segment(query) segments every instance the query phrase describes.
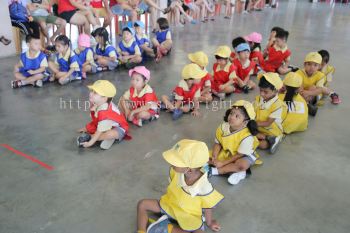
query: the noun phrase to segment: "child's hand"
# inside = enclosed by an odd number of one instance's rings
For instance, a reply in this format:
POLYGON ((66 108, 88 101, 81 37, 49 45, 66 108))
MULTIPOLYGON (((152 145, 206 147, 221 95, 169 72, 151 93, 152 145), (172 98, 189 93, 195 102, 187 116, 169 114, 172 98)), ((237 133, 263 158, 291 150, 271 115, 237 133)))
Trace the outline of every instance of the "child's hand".
POLYGON ((93 144, 91 143, 89 142, 91 141, 82 143, 82 146, 85 148, 91 147, 93 144))
POLYGON ((128 120, 131 121, 133 120, 135 112, 134 114, 134 111, 131 111, 128 116, 128 120))
POLYGON ((31 22, 34 20, 32 16, 28 16, 28 21, 31 22))
POLYGON ((225 88, 225 85, 220 85, 219 88, 220 92, 221 91, 225 88))
POLYGON ((191 116, 199 117, 201 115, 199 111, 197 110, 193 110, 191 114, 193 115, 191 116))
POLYGON ((207 226, 212 230, 212 231, 217 232, 221 230, 221 228, 220 224, 215 221, 217 220, 212 220, 211 224, 207 226))
POLYGON ((120 53, 124 56, 128 56, 130 54, 128 52, 124 51, 120 53))
POLYGON ((214 161, 214 164, 216 168, 220 168, 224 166, 223 162, 219 161, 214 161))
POLYGON ((32 70, 28 70, 27 72, 32 75, 34 75, 36 73, 32 70))

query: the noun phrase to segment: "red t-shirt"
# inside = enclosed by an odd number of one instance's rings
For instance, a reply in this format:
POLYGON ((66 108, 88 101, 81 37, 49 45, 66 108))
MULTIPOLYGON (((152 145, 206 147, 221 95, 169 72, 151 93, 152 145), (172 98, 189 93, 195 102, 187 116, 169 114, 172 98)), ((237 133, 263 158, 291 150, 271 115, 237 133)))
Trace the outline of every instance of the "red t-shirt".
POLYGON ((76 9, 76 7, 71 4, 70 1, 71 0, 58 0, 58 14, 60 14, 64 12, 67 12, 72 11, 76 9))
POLYGON ((103 8, 103 5, 102 0, 91 0, 90 3, 90 5, 94 8, 103 8))
POLYGON ((109 2, 110 7, 111 7, 118 4, 117 0, 110 0, 110 4, 109 2))

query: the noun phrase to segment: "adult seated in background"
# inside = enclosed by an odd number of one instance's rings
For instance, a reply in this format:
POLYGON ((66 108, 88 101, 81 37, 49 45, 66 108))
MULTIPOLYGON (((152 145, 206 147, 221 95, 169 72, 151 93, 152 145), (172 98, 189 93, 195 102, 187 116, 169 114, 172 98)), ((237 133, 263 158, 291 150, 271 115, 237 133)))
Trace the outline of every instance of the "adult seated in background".
POLYGON ((30 13, 26 8, 27 2, 26 0, 8 0, 8 4, 10 15, 12 26, 17 27, 27 36, 27 35, 31 35, 37 38, 40 38, 40 28, 39 24, 33 21, 33 18, 30 13))
POLYGON ((111 0, 110 3, 110 7, 113 14, 117 15, 121 15, 130 17, 130 21, 134 22, 137 20, 137 16, 146 12, 150 13, 151 22, 151 26, 154 33, 156 30, 157 13, 156 10, 163 11, 153 0, 111 0))
POLYGON ((90 35, 90 24, 92 25, 94 29, 99 26, 98 25, 95 18, 93 14, 89 9, 89 7, 85 6, 84 5, 81 1, 75 0, 58 0, 58 16, 66 20, 66 22, 76 25, 84 27, 84 31, 85 33, 90 35))
POLYGON ((110 25, 113 18, 113 14, 109 6, 108 0, 90 0, 90 3, 93 8, 94 8, 96 13, 97 13, 96 17, 105 19, 104 20, 103 23, 103 27, 106 27, 110 25))
POLYGON ((51 45, 54 44, 54 41, 56 37, 64 32, 66 24, 66 21, 63 19, 53 15, 49 13, 51 10, 51 6, 48 1, 49 0, 28 0, 27 7, 33 17, 34 21, 38 23, 39 23, 40 26, 43 33, 47 39, 47 45, 51 45), (50 35, 49 37, 47 24, 52 24, 57 25, 57 29, 50 38, 50 35))

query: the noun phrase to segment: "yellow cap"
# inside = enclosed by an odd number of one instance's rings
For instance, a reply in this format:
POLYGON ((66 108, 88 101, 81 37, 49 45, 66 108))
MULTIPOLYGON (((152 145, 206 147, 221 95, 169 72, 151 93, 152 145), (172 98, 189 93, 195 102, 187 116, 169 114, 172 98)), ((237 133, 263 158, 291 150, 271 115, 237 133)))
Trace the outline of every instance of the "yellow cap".
POLYGON ((94 91, 98 94, 104 97, 108 97, 110 98, 115 96, 117 91, 116 90, 115 86, 112 83, 107 80, 98 80, 94 82, 93 85, 89 85, 88 87, 89 89, 94 91))
POLYGON ((204 71, 197 65, 193 63, 186 65, 185 66, 182 71, 182 78, 185 79, 189 79, 191 78, 196 79, 200 79, 204 77, 207 73, 204 71))
POLYGON ((283 87, 283 83, 281 79, 277 73, 271 72, 267 72, 269 73, 261 73, 258 75, 258 79, 261 79, 263 77, 278 90, 282 88, 283 87))
POLYGON ((313 63, 321 64, 322 62, 322 56, 317 52, 311 52, 307 54, 305 58, 304 62, 315 62, 313 63))
POLYGON ((205 165, 209 160, 209 151, 207 145, 203 142, 194 140, 184 139, 178 142, 174 145, 172 149, 163 152, 163 156, 166 161, 170 164, 176 167, 185 168, 185 167, 192 168, 199 168, 205 165))
POLYGON ((233 107, 237 107, 241 106, 244 107, 250 119, 250 120, 254 120, 256 116, 256 113, 255 113, 253 105, 249 102, 245 100, 239 100, 235 102, 232 106, 233 107))
POLYGON ((287 86, 299 88, 302 84, 302 77, 298 74, 293 72, 289 72, 285 77, 285 78, 283 82, 285 86, 287 86))
POLYGON ((188 57, 190 61, 200 66, 205 67, 207 66, 209 62, 208 60, 208 56, 202 51, 196 51, 198 52, 188 54, 188 57))
POLYGON ((223 58, 229 58, 231 53, 231 49, 227 46, 219 46, 216 51, 215 54, 215 55, 219 56, 223 58))

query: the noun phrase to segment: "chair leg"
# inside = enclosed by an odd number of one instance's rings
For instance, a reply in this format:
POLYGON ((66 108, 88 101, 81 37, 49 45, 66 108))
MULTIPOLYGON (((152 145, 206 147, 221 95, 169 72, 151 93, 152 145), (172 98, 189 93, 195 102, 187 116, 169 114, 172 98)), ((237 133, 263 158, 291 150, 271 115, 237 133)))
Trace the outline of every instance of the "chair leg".
POLYGON ((17 56, 19 53, 20 55, 22 51, 21 44, 21 34, 20 29, 16 27, 12 27, 13 35, 15 43, 16 52, 17 56))

